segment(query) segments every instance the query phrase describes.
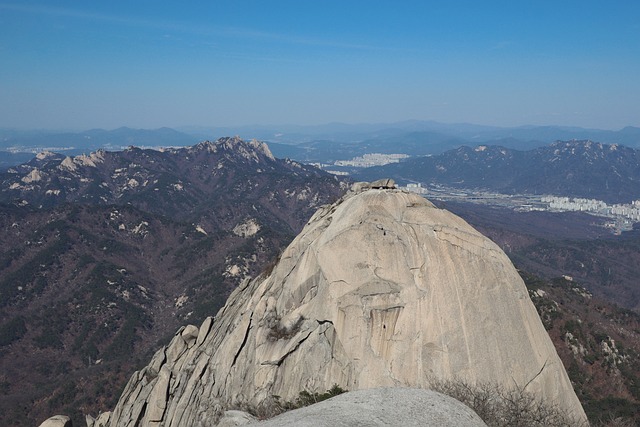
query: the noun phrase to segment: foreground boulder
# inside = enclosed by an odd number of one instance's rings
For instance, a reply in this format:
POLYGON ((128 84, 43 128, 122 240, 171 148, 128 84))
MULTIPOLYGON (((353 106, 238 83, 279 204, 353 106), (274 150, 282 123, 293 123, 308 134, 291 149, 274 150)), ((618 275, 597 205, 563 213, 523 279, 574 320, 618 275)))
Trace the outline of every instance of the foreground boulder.
POLYGON ((359 192, 352 192, 337 203, 321 208, 286 250, 272 272, 240 285, 214 319, 208 318, 199 329, 191 325, 178 331, 170 345, 156 353, 149 365, 132 376, 108 422, 108 426, 210 426, 227 409, 237 407, 257 407, 277 395, 284 401, 294 400, 300 391, 323 392, 336 384, 349 391, 382 387, 428 388, 434 380, 460 379, 470 383, 481 382, 528 391, 572 414, 579 421, 587 420, 565 371, 527 293, 525 285, 503 251, 457 216, 438 208, 420 196, 389 188, 369 189, 359 185, 359 192))
POLYGON ((72 423, 70 417, 63 415, 56 415, 49 418, 42 423, 41 423, 39 427, 72 427, 72 423))
POLYGON ((313 405, 288 412, 266 421, 250 424, 251 427, 316 427, 359 426, 377 427, 390 426, 419 427, 486 427, 485 423, 468 407, 451 397, 429 390, 401 388, 380 388, 349 392, 313 405))

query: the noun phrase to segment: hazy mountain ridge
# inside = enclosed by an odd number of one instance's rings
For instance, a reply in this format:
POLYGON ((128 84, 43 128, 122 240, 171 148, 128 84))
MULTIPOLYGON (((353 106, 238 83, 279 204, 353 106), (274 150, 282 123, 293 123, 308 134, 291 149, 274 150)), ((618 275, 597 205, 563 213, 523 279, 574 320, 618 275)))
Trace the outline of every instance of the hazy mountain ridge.
POLYGON ((421 156, 443 152, 453 147, 463 145, 467 140, 441 133, 429 131, 417 131, 408 133, 404 132, 387 136, 378 136, 357 142, 343 142, 327 140, 318 140, 292 145, 269 142, 269 145, 275 155, 282 157, 289 157, 298 161, 324 163, 332 163, 337 160, 347 160, 369 153, 398 154, 406 154, 412 156, 421 156))
POLYGON ((620 145, 611 145, 587 141, 559 141, 550 145, 527 151, 520 151, 498 146, 481 145, 474 148, 465 146, 434 156, 408 159, 404 162, 365 169, 355 175, 356 179, 370 180, 382 176, 389 176, 401 182, 437 183, 459 188, 480 189, 510 194, 548 194, 599 199, 611 203, 627 203, 640 197, 640 151, 620 145))
POLYGON ((87 156, 42 155, 2 176, 2 195, 8 203, 0 206, 0 243, 4 249, 0 255, 0 357, 3 393, 0 397, 0 425, 34 425, 53 412, 68 408, 79 423, 82 412, 95 413, 115 396, 105 389, 119 390, 139 359, 185 321, 201 320, 223 304, 229 292, 247 275, 256 275, 278 254, 318 206, 333 200, 343 191, 341 183, 332 176, 295 162, 274 159, 264 144, 228 138, 181 149, 158 151, 133 148, 120 152, 100 151, 87 156), (17 183, 21 188, 7 189, 17 183))
POLYGON ((330 123, 318 125, 277 125, 218 127, 194 126, 176 128, 183 132, 196 135, 246 135, 266 141, 290 144, 307 143, 320 140, 351 143, 380 138, 401 138, 403 134, 430 132, 446 135, 451 138, 463 139, 475 143, 486 143, 506 139, 518 140, 520 144, 534 143, 538 146, 548 144, 557 140, 588 139, 610 143, 616 143, 636 147, 640 146, 640 128, 628 126, 619 130, 588 129, 579 127, 534 125, 511 127, 492 126, 467 123, 445 123, 421 120, 408 120, 392 123, 361 123, 357 124, 337 123, 330 123))
POLYGON ((143 146, 187 146, 198 142, 199 138, 166 127, 155 129, 134 129, 126 127, 121 127, 113 130, 93 129, 80 132, 58 132, 42 130, 38 131, 23 131, 4 129, 0 129, 0 148, 28 149, 37 147, 44 148, 73 149, 86 151, 109 147, 113 149, 119 149, 128 145, 143 146))
POLYGON ((67 131, 27 130, 0 129, 0 150, 28 151, 48 149, 73 154, 86 153, 100 149, 121 149, 127 146, 156 147, 189 146, 212 135, 219 137, 238 135, 268 141, 277 157, 288 157, 298 161, 327 162, 346 160, 369 152, 398 153, 407 154, 412 156, 438 153, 464 145, 488 144, 523 150, 544 146, 558 140, 587 139, 612 144, 621 144, 640 149, 640 128, 628 127, 616 131, 560 126, 523 126, 510 128, 462 123, 442 123, 430 121, 410 120, 396 123, 369 123, 359 124, 331 123, 319 125, 266 125, 218 127, 208 126, 185 126, 176 128, 134 129, 123 127, 113 130, 95 129, 78 132, 67 131))

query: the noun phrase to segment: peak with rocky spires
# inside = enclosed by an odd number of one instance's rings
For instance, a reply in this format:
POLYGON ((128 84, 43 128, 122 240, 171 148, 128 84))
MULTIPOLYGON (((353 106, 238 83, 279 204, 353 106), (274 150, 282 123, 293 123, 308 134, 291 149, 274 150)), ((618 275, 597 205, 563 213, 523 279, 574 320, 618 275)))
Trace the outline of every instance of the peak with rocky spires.
POLYGON ((179 330, 170 344, 157 352, 147 367, 132 376, 113 412, 100 415, 100 424, 111 426, 152 426, 210 425, 227 407, 257 407, 277 395, 284 401, 294 400, 300 391, 321 392, 335 384, 350 391, 380 387, 429 388, 433 381, 459 379, 469 383, 489 383, 530 392, 562 408, 581 421, 587 420, 560 360, 538 316, 520 276, 500 248, 452 213, 438 208, 420 196, 394 189, 392 182, 386 180, 375 185, 358 185, 338 202, 320 208, 284 252, 273 269, 239 286, 214 318, 207 318, 200 327, 190 325, 179 330))
POLYGON ((115 406, 114 398, 134 370, 144 365, 160 344, 168 341, 177 328, 187 322, 198 323, 218 310, 244 277, 257 274, 295 237, 318 207, 340 198, 345 188, 340 180, 316 168, 290 161, 268 158, 264 143, 221 140, 207 144, 217 148, 217 152, 189 147, 161 151, 135 148, 115 152, 101 151, 88 155, 71 157, 46 153, 0 177, 0 339, 3 391, 0 395, 0 425, 36 425, 43 417, 73 408, 69 415, 77 426, 83 412, 94 413, 115 406), (102 386, 114 391, 104 395, 99 390, 102 386))
MULTIPOLYGON (((254 140, 246 141, 237 136, 220 138, 214 142, 206 141, 190 147, 156 150, 131 147, 122 151, 103 151, 71 157, 50 153, 42 153, 29 162, 12 168, 0 175, 0 203, 26 205, 38 208, 48 208, 68 203, 115 205, 131 204, 136 207, 183 221, 192 219, 193 214, 210 208, 205 204, 213 202, 216 207, 220 205, 220 193, 230 197, 246 192, 258 196, 257 189, 266 185, 281 193, 286 188, 301 200, 309 198, 321 199, 317 191, 305 183, 303 188, 297 188, 297 184, 288 181, 304 181, 313 176, 318 182, 329 181, 337 182, 334 177, 315 168, 288 160, 275 159, 265 142, 254 140)), ((218 215, 216 221, 224 221, 224 216, 218 215)))
POLYGON ((230 152, 245 159, 253 161, 257 163, 266 159, 273 161, 276 160, 267 145, 263 142, 253 139, 249 141, 244 141, 238 136, 232 137, 224 137, 220 138, 214 142, 208 141, 204 141, 192 147, 192 151, 205 150, 209 152, 216 153, 220 151, 230 152))

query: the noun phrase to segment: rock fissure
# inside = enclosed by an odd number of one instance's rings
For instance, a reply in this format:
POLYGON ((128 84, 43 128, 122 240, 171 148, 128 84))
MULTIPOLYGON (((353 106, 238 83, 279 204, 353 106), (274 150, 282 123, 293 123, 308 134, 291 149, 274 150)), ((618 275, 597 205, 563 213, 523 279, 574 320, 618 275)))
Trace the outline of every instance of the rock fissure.
POLYGON ((298 349, 302 344, 304 342, 308 339, 311 334, 312 334, 313 330, 312 330, 305 336, 300 340, 297 343, 292 349, 287 352, 276 362, 276 366, 280 367, 286 358, 298 350, 298 349))
POLYGON ((334 325, 333 321, 329 320, 320 320, 316 319, 316 321, 319 325, 330 324, 333 326, 335 326, 334 325))
MULTIPOLYGON (((296 265, 295 262, 283 278, 282 281, 283 284, 290 276, 295 269, 296 265)), ((299 257, 298 259, 302 258, 303 254, 304 256, 304 251, 299 257)))
POLYGON ((245 347, 249 337, 249 333, 251 329, 252 323, 253 313, 252 311, 249 321, 249 323, 245 332, 243 340, 234 357, 231 367, 232 368, 234 367, 237 361, 240 354, 245 347))
POLYGON ((440 241, 444 241, 467 252, 476 254, 464 245, 467 245, 485 251, 492 256, 497 254, 500 252, 496 248, 480 245, 473 242, 465 236, 466 233, 456 229, 453 231, 448 231, 446 227, 433 228, 435 235, 440 241))
POLYGON ((143 402, 140 410, 133 425, 140 425, 140 422, 143 420, 146 413, 147 405, 148 405, 147 402, 143 402))
POLYGON ((526 383, 522 389, 524 392, 528 386, 538 377, 541 375, 547 364, 548 360, 547 358, 543 364, 538 373, 526 383))

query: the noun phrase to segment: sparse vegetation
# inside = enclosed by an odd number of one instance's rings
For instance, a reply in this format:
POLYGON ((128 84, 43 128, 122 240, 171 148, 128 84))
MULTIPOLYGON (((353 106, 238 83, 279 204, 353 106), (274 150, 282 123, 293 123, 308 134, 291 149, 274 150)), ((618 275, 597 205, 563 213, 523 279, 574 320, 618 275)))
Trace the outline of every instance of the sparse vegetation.
POLYGON ((235 153, 187 148, 169 152, 136 149, 104 154, 105 161, 90 167, 78 167, 77 176, 60 178, 59 160, 50 160, 40 166, 44 185, 23 195, 29 206, 15 207, 13 198, 0 208, 2 250, 0 256, 0 358, 7 372, 23 371, 26 375, 0 375, 0 380, 8 383, 0 398, 0 425, 33 426, 54 413, 68 413, 76 424, 82 424, 83 414, 111 409, 132 372, 143 367, 158 340, 185 323, 198 324, 206 317, 216 313, 242 276, 225 277, 226 260, 249 260, 242 274, 257 275, 270 257, 283 249, 316 209, 308 201, 286 196, 285 189, 310 188, 320 204, 329 202, 341 192, 338 181, 314 169, 302 170, 287 163, 268 161, 267 167, 274 170, 274 176, 247 167, 243 157, 221 169, 212 169, 221 159, 233 160, 235 153), (245 212, 252 212, 263 229, 249 240, 230 233, 245 212), (75 382, 77 394, 61 392, 66 381, 75 382), (124 188, 131 179, 148 184, 124 188), (46 189, 61 190, 57 197, 45 194, 46 189), (181 306, 175 303, 180 296, 188 297, 181 306), (57 368, 69 362, 64 374, 57 368), (47 404, 52 398, 57 409, 47 404), (208 234, 196 230, 200 225, 208 234))
POLYGON ((595 296, 588 296, 579 283, 562 277, 547 281, 526 273, 520 272, 528 287, 534 303, 565 366, 574 388, 592 425, 636 425, 640 423, 640 379, 636 373, 640 368, 639 346, 640 336, 638 329, 640 318, 638 314, 606 302, 595 296), (545 317, 551 306, 558 315, 545 317))
POLYGON ((253 415, 257 418, 261 420, 272 418, 280 414, 285 412, 314 404, 328 399, 348 391, 335 384, 324 393, 314 392, 310 392, 306 390, 300 391, 298 397, 292 401, 283 401, 280 396, 275 395, 257 406, 243 404, 237 405, 237 408, 253 415))
POLYGON ((281 259, 282 253, 280 253, 280 254, 267 264, 266 266, 261 274, 261 276, 266 277, 268 277, 273 271, 281 259))
POLYGON ((275 317, 277 318, 272 319, 268 336, 269 341, 275 341, 283 339, 289 339, 295 336, 299 332, 302 325, 304 321, 304 317, 299 317, 293 325, 287 326, 282 325, 280 317, 275 317))
POLYGON ((8 345, 21 338, 25 334, 26 330, 25 320, 22 316, 18 316, 13 318, 0 326, 0 347, 8 345))
POLYGON ((552 403, 544 401, 537 396, 521 388, 508 389, 497 384, 485 383, 471 384, 463 380, 431 380, 431 389, 450 396, 460 401, 473 409, 484 422, 490 427, 575 427, 582 426, 587 427, 588 423, 581 423, 573 416, 552 403))

